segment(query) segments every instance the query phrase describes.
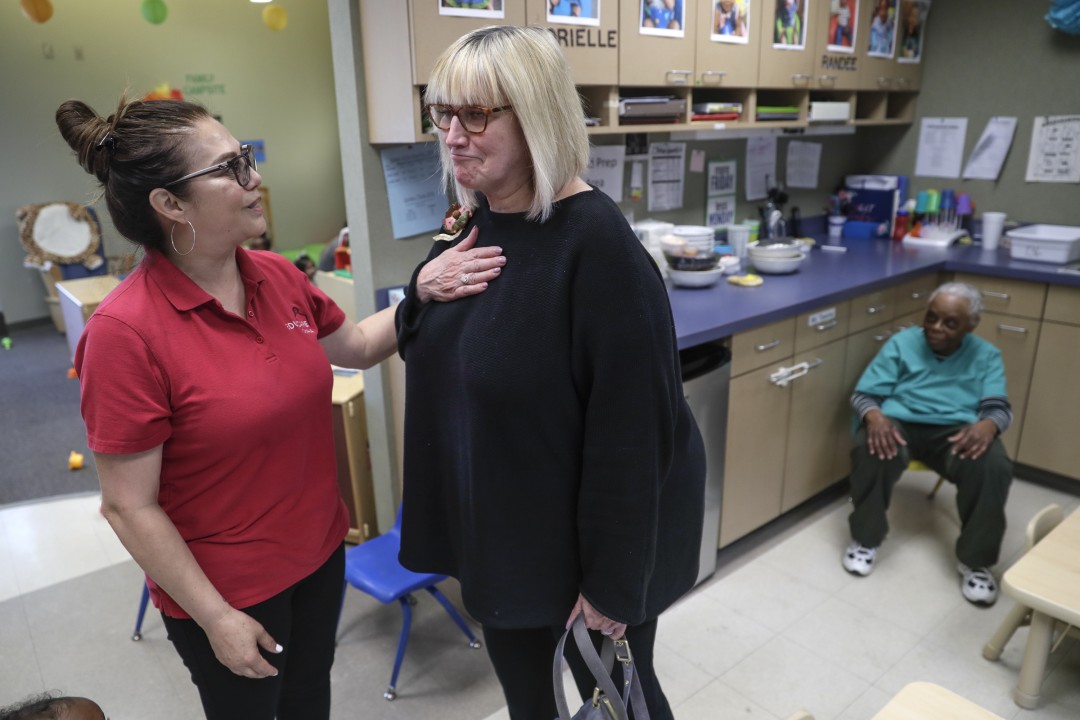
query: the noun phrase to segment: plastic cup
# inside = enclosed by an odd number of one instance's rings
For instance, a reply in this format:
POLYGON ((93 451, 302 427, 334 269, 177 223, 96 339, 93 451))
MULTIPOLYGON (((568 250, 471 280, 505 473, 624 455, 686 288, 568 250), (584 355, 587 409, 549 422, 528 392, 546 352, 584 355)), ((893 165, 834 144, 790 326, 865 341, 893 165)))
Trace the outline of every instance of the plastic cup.
POLYGON ((835 241, 841 239, 843 235, 843 231, 847 218, 842 215, 830 215, 828 218, 828 237, 830 241, 835 241))
POLYGON ((748 254, 748 245, 750 240, 751 228, 747 225, 730 225, 728 228, 728 241, 731 246, 736 257, 742 260, 746 259, 748 254))
POLYGON ((1006 217, 1006 213, 1002 212, 984 212, 982 216, 982 246, 984 250, 996 250, 998 246, 1003 229, 1006 217))

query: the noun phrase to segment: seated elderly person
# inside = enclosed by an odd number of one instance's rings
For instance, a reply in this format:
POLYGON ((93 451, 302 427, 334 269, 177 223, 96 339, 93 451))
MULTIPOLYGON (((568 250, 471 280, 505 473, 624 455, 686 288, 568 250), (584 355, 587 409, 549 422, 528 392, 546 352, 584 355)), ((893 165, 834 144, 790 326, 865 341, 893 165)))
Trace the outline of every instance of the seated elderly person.
POLYGON ((912 459, 917 459, 956 485, 961 531, 955 549, 962 578, 962 594, 969 602, 990 605, 997 599, 998 585, 989 569, 997 562, 1006 524, 1004 509, 1012 476, 1012 466, 998 437, 1009 425, 1013 416, 1007 399, 1002 356, 996 347, 971 333, 979 321, 982 304, 980 292, 970 285, 952 282, 940 286, 931 295, 922 326, 903 329, 888 340, 864 372, 850 401, 861 422, 852 452, 851 497, 855 508, 848 519, 853 542, 845 551, 841 563, 851 573, 866 577, 873 570, 876 554, 888 531, 887 512, 893 487, 912 459))

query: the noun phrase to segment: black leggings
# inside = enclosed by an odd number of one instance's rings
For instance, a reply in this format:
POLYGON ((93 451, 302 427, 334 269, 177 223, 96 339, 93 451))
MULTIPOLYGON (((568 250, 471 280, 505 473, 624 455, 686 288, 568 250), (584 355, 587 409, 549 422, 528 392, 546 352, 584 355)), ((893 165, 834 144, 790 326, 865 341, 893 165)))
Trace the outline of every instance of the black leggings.
MULTIPOLYGON (((501 629, 483 626, 486 648, 505 695, 511 720, 551 720, 558 717, 555 705, 552 682, 552 666, 555 649, 564 629, 559 627, 547 628, 501 629)), ((640 625, 627 628, 626 634, 641 683, 651 720, 673 720, 673 715, 654 672, 653 659, 657 620, 653 619, 640 625)), ((592 674, 585 665, 572 638, 566 642, 565 655, 582 698, 591 698, 595 684, 592 674)), ((622 688, 621 671, 617 662, 614 676, 616 687, 622 688)), ((598 632, 589 631, 598 648, 602 639, 598 632)), ((581 706, 568 698, 571 714, 581 706)))
POLYGON ((243 611, 258 621, 284 649, 279 655, 262 652, 267 660, 279 670, 278 676, 252 680, 235 674, 217 660, 206 634, 193 620, 172 618, 162 615, 168 636, 188 669, 199 692, 207 720, 328 720, 330 716, 330 671, 334 658, 336 633, 344 580, 344 548, 343 544, 322 566, 309 576, 275 596, 243 611))

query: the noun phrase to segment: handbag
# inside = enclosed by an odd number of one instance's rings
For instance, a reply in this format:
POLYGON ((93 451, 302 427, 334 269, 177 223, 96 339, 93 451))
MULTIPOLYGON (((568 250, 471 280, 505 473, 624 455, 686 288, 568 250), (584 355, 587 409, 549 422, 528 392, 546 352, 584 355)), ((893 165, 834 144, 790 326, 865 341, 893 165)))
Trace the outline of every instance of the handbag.
POLYGON ((585 626, 583 615, 579 614, 560 639, 555 652, 553 664, 553 685, 559 720, 629 720, 628 708, 632 705, 636 720, 650 720, 639 678, 635 670, 633 658, 627 639, 614 640, 604 636, 600 654, 596 650, 585 626), (574 714, 570 715, 563 684, 562 667, 566 642, 571 633, 580 653, 596 682, 592 698, 586 700, 574 714), (620 695, 611 676, 616 659, 622 664, 623 691, 620 695))

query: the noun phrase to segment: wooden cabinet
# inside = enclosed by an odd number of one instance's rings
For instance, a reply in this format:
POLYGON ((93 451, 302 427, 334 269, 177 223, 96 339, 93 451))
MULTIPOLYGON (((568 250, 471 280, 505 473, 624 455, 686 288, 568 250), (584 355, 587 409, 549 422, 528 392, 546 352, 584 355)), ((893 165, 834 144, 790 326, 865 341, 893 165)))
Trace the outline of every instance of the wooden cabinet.
POLYGON ((118 277, 111 275, 101 275, 56 282, 55 286, 58 296, 58 303, 62 317, 71 357, 73 362, 79 339, 87 321, 99 305, 120 282, 118 277))
POLYGON ((791 406, 788 420, 782 496, 780 511, 786 512, 838 481, 847 474, 846 466, 841 464, 835 453, 835 440, 849 428, 851 414, 843 393, 846 341, 842 338, 793 358, 795 368, 805 363, 807 373, 791 382, 791 406))
POLYGON ((566 56, 577 84, 585 86, 614 86, 619 84, 619 31, 620 17, 616 9, 616 3, 606 0, 600 3, 599 26, 552 22, 548 22, 548 10, 551 0, 526 0, 526 17, 528 25, 546 27, 552 32, 566 56))
POLYGON ((350 527, 346 540, 353 543, 359 543, 378 535, 368 442, 366 415, 363 396, 363 376, 359 373, 343 376, 335 375, 332 398, 333 408, 333 427, 339 487, 349 513, 350 527))
POLYGON ((1000 437, 1010 458, 1016 458, 1026 414, 1027 399, 1033 370, 1039 335, 1042 324, 1039 320, 984 311, 979 325, 973 333, 992 343, 1001 351, 1005 370, 1007 394, 1013 411, 1014 419, 1012 426, 1000 437))
POLYGON ((770 376, 781 369, 776 363, 733 378, 730 385, 727 440, 725 454, 719 544, 722 548, 779 516, 782 497, 786 438, 791 399, 790 388, 781 388, 770 382, 770 376))
POLYGON ((878 291, 872 292, 851 300, 851 313, 849 325, 849 333, 855 333, 891 320, 895 317, 895 286, 878 291))
POLYGON ((1027 420, 1028 397, 1042 325, 1041 320, 1047 292, 1047 285, 1020 280, 957 273, 955 277, 957 281, 970 283, 981 291, 984 307, 980 324, 975 330, 975 334, 991 342, 1002 351, 1005 368, 1007 393, 1013 412, 1013 422, 1008 431, 1002 435, 1002 441, 1009 456, 1016 459, 1027 420))
POLYGON ((867 50, 862 25, 863 16, 871 9, 868 0, 858 3, 853 0, 847 1, 847 14, 833 13, 834 3, 827 0, 818 0, 810 5, 809 11, 814 14, 813 35, 808 41, 813 45, 813 67, 810 87, 828 90, 853 90, 859 87, 859 68, 867 50), (842 18, 847 16, 847 29, 841 28, 842 18))
MULTIPOLYGON (((435 61, 449 45, 468 32, 492 25, 526 25, 525 0, 502 0, 504 17, 467 16, 441 14, 441 3, 430 0, 408 0, 409 20, 412 56, 412 80, 415 85, 423 85, 427 83, 435 61)), ((379 5, 400 4, 399 0, 394 3, 379 3, 379 5)), ((381 72, 383 64, 377 66, 381 72)))
MULTIPOLYGON (((806 3, 798 3, 798 23, 801 27, 801 37, 792 42, 778 42, 778 18, 782 26, 786 24, 777 16, 781 9, 781 3, 766 1, 752 4, 761 21, 758 25, 760 47, 759 58, 758 86, 764 88, 809 89, 812 79, 814 64, 813 60, 814 40, 816 36, 817 14, 812 11, 806 13, 806 3)), ((781 31, 787 36, 794 37, 794 32, 781 31)))
MULTIPOLYGON (((698 0, 683 0, 683 26, 681 35, 642 34, 642 2, 618 2, 620 23, 619 84, 624 87, 645 86, 689 86, 693 83, 695 56, 695 36, 698 26, 698 16, 695 11, 698 0)), ((665 32, 668 28, 658 28, 657 32, 665 32)))
POLYGON ((786 512, 843 477, 834 453, 836 435, 847 426, 846 403, 842 396, 847 305, 843 302, 736 335, 732 339, 732 379, 729 401, 719 546, 725 546, 786 512), (806 352, 793 352, 795 347, 806 347, 806 352))
MULTIPOLYGON (((730 42, 714 39, 715 23, 715 0, 697 0, 697 30, 695 34, 695 67, 694 86, 706 91, 712 88, 752 88, 757 84, 758 76, 761 36, 757 29, 762 11, 758 3, 750 3, 753 15, 743 37, 744 42, 730 42)), ((711 99, 704 92, 700 95, 706 101, 711 99)), ((700 94, 695 92, 695 99, 700 94)))
MULTIPOLYGON (((872 55, 868 52, 860 59, 859 88, 874 90, 910 92, 920 89, 922 72, 922 62, 900 62, 902 53, 900 29, 894 17, 890 24, 893 30, 893 51, 890 56, 872 55)), ((861 35, 859 45, 868 50, 877 7, 875 2, 860 8, 862 16, 859 21, 861 35)))
POLYGON ((1073 478, 1080 477, 1080 443, 1076 443, 1076 430, 1080 425, 1080 384, 1075 380, 1076 369, 1080 361, 1080 288, 1050 286, 1046 301, 1044 318, 1040 332, 1017 458, 1022 463, 1073 478))

